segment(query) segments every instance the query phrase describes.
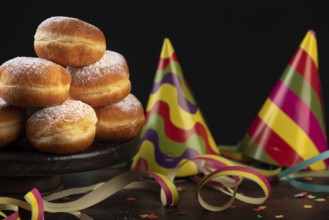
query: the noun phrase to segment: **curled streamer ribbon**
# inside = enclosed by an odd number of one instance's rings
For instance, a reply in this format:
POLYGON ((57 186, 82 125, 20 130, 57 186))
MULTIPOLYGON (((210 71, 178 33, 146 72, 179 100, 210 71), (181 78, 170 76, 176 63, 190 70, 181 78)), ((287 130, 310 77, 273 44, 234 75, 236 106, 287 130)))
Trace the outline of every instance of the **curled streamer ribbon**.
POLYGON ((0 210, 14 211, 15 212, 8 217, 4 212, 0 211, 0 217, 1 217, 7 220, 20 220, 18 209, 18 207, 14 205, 2 204, 0 204, 0 210))
POLYGON ((329 172, 328 170, 318 171, 300 171, 308 166, 315 163, 326 159, 329 158, 329 151, 326 151, 322 153, 309 159, 302 162, 296 165, 286 169, 278 174, 278 179, 281 180, 285 180, 291 184, 292 185, 300 189, 308 191, 319 192, 329 192, 329 186, 324 185, 312 184, 304 183, 293 178, 310 177, 324 177, 328 178, 329 176, 329 172))
MULTIPOLYGON (((194 179, 197 180, 197 185, 195 189, 196 196, 201 206, 206 209, 210 211, 221 211, 227 208, 237 199, 250 204, 261 204, 265 202, 269 197, 271 190, 270 185, 266 177, 263 176, 260 172, 255 169, 249 167, 243 166, 236 166, 234 162, 218 155, 206 154, 195 157, 190 161, 202 160, 206 162, 203 168, 210 168, 210 172, 208 169, 204 169, 204 177, 200 179, 198 176, 194 176, 194 179), (219 190, 225 194, 231 196, 231 199, 224 205, 219 207, 211 205, 204 201, 200 194, 201 190, 205 185, 209 185, 209 186, 219 190), (250 197, 237 193, 238 187, 243 181, 244 177, 256 183, 262 190, 265 196, 261 198, 254 198, 250 197)), ((172 172, 167 175, 169 179, 173 180, 178 170, 186 163, 190 160, 186 160, 173 169, 172 172)))
MULTIPOLYGON (((5 210, 14 211, 11 215, 7 216, 4 212, 0 212, 0 216, 7 220, 20 219, 18 207, 28 210, 32 212, 31 220, 42 220, 45 212, 55 213, 56 212, 64 212, 75 215, 80 219, 93 219, 80 211, 102 201, 124 188, 134 188, 159 190, 157 185, 141 181, 145 177, 154 179, 160 187, 160 194, 161 201, 164 206, 175 206, 178 202, 178 193, 174 183, 174 180, 179 169, 186 163, 201 160, 205 162, 203 166, 203 178, 198 175, 190 177, 198 182, 195 189, 195 194, 198 201, 202 207, 210 211, 221 211, 231 206, 235 199, 251 204, 262 204, 269 198, 271 190, 268 177, 273 177, 279 170, 269 171, 269 175, 265 176, 262 171, 242 164, 235 162, 217 155, 210 154, 200 155, 190 160, 184 160, 166 176, 155 172, 132 171, 121 174, 105 182, 98 183, 91 186, 68 189, 51 194, 42 198, 36 187, 25 195, 26 202, 12 198, 4 197, 0 197, 0 210, 5 210), (220 191, 225 194, 231 196, 228 202, 222 206, 215 206, 207 203, 201 196, 201 191, 204 186, 209 186, 220 191), (263 192, 264 196, 255 198, 244 195, 238 193, 238 186, 243 183, 245 178, 257 184, 263 192), (78 194, 83 194, 85 195, 74 201, 62 203, 50 202, 55 200, 78 194)), ((328 171, 308 171, 298 172, 311 164, 324 159, 329 158, 329 150, 321 154, 294 166, 286 169, 277 174, 278 180, 285 180, 294 186, 304 190, 315 191, 329 192, 329 186, 322 186, 303 183, 293 178, 296 178, 309 176, 328 177, 328 171)))
MULTIPOLYGON (((6 220, 19 219, 18 207, 32 211, 32 220, 42 220, 45 212, 55 213, 56 212, 63 212, 75 215, 81 219, 93 219, 80 211, 98 203, 104 200, 120 190, 124 188, 159 189, 153 184, 141 181, 143 177, 153 177, 160 187, 160 195, 161 201, 164 206, 175 206, 178 202, 178 192, 175 186, 174 181, 176 174, 180 168, 185 163, 198 160, 205 160, 207 165, 204 170, 204 177, 199 180, 195 190, 197 199, 203 208, 212 211, 220 211, 229 207, 233 202, 236 197, 245 202, 253 204, 261 204, 269 197, 271 189, 267 179, 260 173, 256 170, 247 167, 235 166, 233 162, 219 156, 213 155, 202 155, 189 160, 187 160, 181 163, 166 176, 154 172, 132 171, 121 174, 107 181, 90 186, 68 189, 54 193, 42 199, 40 194, 35 188, 26 194, 25 198, 29 203, 15 199, 0 197, 0 204, 4 204, 7 206, 16 207, 13 214, 7 217, 4 213, 0 213, 6 220), (211 187, 215 188, 232 197, 224 206, 220 207, 213 206, 205 202, 200 193, 201 189, 210 183, 211 187), (259 185, 265 194, 265 198, 251 198, 237 194, 238 185, 242 183, 244 177, 253 181, 259 185), (75 201, 61 203, 50 202, 58 199, 65 198, 69 195, 85 194, 75 201)), ((2 205, 1 210, 7 210, 2 205)))
MULTIPOLYGON (((43 199, 37 189, 33 189, 25 195, 26 202, 16 199, 5 197, 0 197, 0 204, 5 205, 1 207, 1 209, 14 211, 16 212, 7 217, 2 211, 0 215, 6 218, 5 220, 19 219, 18 207, 28 210, 32 212, 31 220, 42 220, 44 216, 44 211, 52 213, 59 212, 63 212, 75 215, 81 219, 93 219, 80 212, 82 210, 92 206, 104 200, 120 190, 134 182, 139 180, 144 177, 151 177, 161 186, 161 201, 164 206, 173 206, 177 204, 178 200, 178 192, 173 182, 165 176, 159 173, 138 171, 131 171, 119 175, 106 182, 97 184, 87 187, 76 188, 60 191, 47 196, 43 199), (67 196, 77 194, 81 194, 84 193, 88 193, 76 200, 71 202, 60 203, 50 202, 56 199, 64 198, 67 196)), ((142 184, 135 184, 132 186, 143 188, 146 186, 142 184)))
POLYGON ((24 197, 27 202, 12 198, 4 197, 0 197, 0 206, 1 210, 4 210, 15 211, 9 216, 2 212, 0 212, 0 216, 4 217, 5 220, 18 220, 20 219, 19 214, 19 207, 27 210, 32 212, 31 216, 31 220, 43 220, 44 218, 44 208, 43 201, 41 195, 37 189, 33 188, 30 192, 27 193, 24 197))
MULTIPOLYGON (((329 192, 329 186, 317 184, 305 183, 296 179, 301 178, 311 177, 322 178, 329 178, 329 170, 306 170, 309 166, 320 161, 324 161, 329 158, 329 151, 324 152, 319 154, 295 165, 288 168, 279 167, 273 170, 255 168, 269 180, 273 180, 277 179, 281 181, 286 181, 293 186, 302 190, 316 192, 329 192)), ((232 152, 224 152, 230 154, 231 158, 239 158, 234 156, 235 152, 231 151, 232 152)), ((247 166, 240 163, 236 161, 235 165, 247 166)))
POLYGON ((253 199, 246 196, 242 197, 242 195, 236 198, 243 200, 248 203, 255 204, 260 204, 266 201, 270 194, 271 188, 269 184, 265 178, 261 174, 256 171, 249 168, 237 166, 232 166, 228 167, 224 167, 219 169, 204 177, 198 184, 195 191, 198 199, 201 205, 205 208, 211 211, 220 211, 225 209, 230 206, 233 202, 236 196, 238 187, 238 183, 235 184, 234 187, 231 200, 222 207, 217 207, 209 204, 204 201, 200 193, 202 188, 206 183, 219 177, 228 176, 237 176, 251 180, 258 184, 264 192, 265 197, 253 199))
POLYGON ((276 179, 278 174, 282 171, 282 167, 277 167, 274 169, 269 169, 261 168, 253 166, 250 166, 241 162, 231 160, 221 156, 209 154, 204 154, 206 155, 201 155, 197 157, 194 158, 197 159, 203 159, 207 161, 209 165, 209 163, 211 163, 216 165, 217 166, 212 168, 219 168, 225 166, 237 166, 246 167, 251 169, 256 170, 262 175, 266 177, 269 181, 272 181, 276 179))

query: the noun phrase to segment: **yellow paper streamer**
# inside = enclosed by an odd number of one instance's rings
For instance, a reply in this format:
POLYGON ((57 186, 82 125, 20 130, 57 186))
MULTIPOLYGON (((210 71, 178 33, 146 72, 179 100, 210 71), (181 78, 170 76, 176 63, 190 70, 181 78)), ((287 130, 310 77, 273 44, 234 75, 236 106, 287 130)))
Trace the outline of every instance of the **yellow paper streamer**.
MULTIPOLYGON (((137 188, 150 189, 160 191, 160 195, 161 201, 164 206, 175 206, 178 202, 178 192, 174 182, 175 177, 180 167, 189 162, 193 162, 197 160, 203 160, 210 163, 209 167, 204 169, 204 177, 198 183, 195 190, 197 199, 203 208, 212 211, 221 211, 229 207, 234 201, 237 198, 251 204, 260 204, 268 198, 270 193, 270 187, 266 179, 258 172, 249 168, 237 166, 231 161, 216 155, 202 155, 191 160, 187 160, 181 163, 166 176, 154 172, 132 171, 121 174, 105 182, 98 183, 87 187, 81 187, 63 190, 44 197, 42 201, 44 211, 52 213, 61 212, 72 214, 81 219, 93 219, 80 211, 99 203, 120 190, 124 188, 137 188), (215 207, 206 203, 200 195, 201 188, 211 183, 220 183, 212 186, 226 194, 232 197, 223 207, 215 207), (257 183, 263 190, 265 194, 264 198, 251 199, 237 194, 238 185, 242 183, 243 178, 247 178, 257 183), (75 201, 61 203, 50 202, 55 200, 78 194, 85 194, 75 201), (144 177, 153 177, 161 187, 156 189, 153 184, 147 183, 140 180, 144 177), (230 178, 234 176, 239 178, 230 178)), ((31 207, 38 212, 38 202, 31 197, 30 191, 26 197, 30 199, 30 205, 26 202, 11 198, 5 197, 0 197, 0 204, 8 204, 32 211, 31 207)))

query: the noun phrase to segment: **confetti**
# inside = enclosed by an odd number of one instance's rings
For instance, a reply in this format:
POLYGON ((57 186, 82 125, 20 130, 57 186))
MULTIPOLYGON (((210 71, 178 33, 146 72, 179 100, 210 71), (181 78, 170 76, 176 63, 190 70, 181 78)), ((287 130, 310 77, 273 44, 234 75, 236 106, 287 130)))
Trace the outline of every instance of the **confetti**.
POLYGON ((314 200, 317 202, 325 202, 327 200, 324 198, 318 198, 314 200))
POLYGON ((180 192, 184 192, 186 189, 186 187, 184 186, 177 186, 177 191, 180 192))
POLYGON ((236 208, 236 205, 230 205, 229 209, 230 208, 236 208))
POLYGON ((129 197, 125 200, 132 201, 136 200, 137 199, 133 197, 129 197))
POLYGON ((314 207, 311 205, 304 205, 304 208, 308 209, 314 207))
POLYGON ((256 216, 259 218, 263 218, 263 216, 259 214, 256 216))
POLYGON ((302 198, 308 195, 308 193, 306 192, 300 192, 302 193, 295 194, 294 197, 297 198, 302 198))
POLYGON ((158 217, 158 216, 152 213, 153 214, 143 214, 139 216, 142 218, 153 219, 157 219, 158 217))
POLYGON ((253 211, 259 212, 260 211, 267 208, 266 206, 258 206, 260 207, 253 208, 253 211))
POLYGON ((312 195, 308 195, 307 198, 312 199, 316 198, 316 196, 312 195))
POLYGON ((158 217, 158 216, 152 213, 153 214, 149 214, 148 217, 148 219, 157 219, 158 217))
POLYGON ((282 215, 275 215, 275 218, 279 219, 284 218, 284 215, 280 214, 282 215))

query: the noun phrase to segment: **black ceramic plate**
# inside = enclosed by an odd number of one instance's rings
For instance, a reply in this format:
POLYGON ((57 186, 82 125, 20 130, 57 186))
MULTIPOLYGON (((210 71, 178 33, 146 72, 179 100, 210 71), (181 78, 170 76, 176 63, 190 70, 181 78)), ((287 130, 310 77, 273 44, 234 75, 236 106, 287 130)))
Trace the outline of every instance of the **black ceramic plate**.
POLYGON ((112 143, 94 142, 90 148, 82 152, 68 155, 58 155, 42 153, 35 150, 24 141, 4 148, 0 149, 0 176, 20 176, 43 175, 61 174, 86 171, 94 170, 116 165, 130 160, 137 152, 139 148, 139 136, 136 137, 124 142, 112 143))

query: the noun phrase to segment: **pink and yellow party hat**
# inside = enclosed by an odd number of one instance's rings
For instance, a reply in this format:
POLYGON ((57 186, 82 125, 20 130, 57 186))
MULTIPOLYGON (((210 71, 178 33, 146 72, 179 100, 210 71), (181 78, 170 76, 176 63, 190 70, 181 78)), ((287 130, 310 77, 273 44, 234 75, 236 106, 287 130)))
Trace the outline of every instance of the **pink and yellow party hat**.
MULTIPOLYGON (((132 166, 132 170, 140 170, 156 172, 166 175, 179 164, 196 156, 203 154, 219 154, 219 151, 213 138, 197 105, 184 76, 173 47, 169 39, 165 38, 163 44, 159 62, 157 68, 153 85, 146 109, 146 121, 141 133, 141 143, 139 151, 133 159, 132 166)), ((194 175, 200 172, 201 165, 195 162, 189 161, 182 166, 176 175, 179 177, 194 175)))
MULTIPOLYGON (((315 156, 327 150, 327 140, 324 116, 324 110, 318 71, 318 56, 316 35, 315 32, 310 30, 305 36, 302 42, 289 63, 256 117, 244 138, 240 144, 240 149, 243 154, 247 156, 265 163, 285 167, 290 167, 315 156)), ((327 167, 327 161, 320 161, 312 165, 307 169, 316 170, 325 170, 327 167)))

